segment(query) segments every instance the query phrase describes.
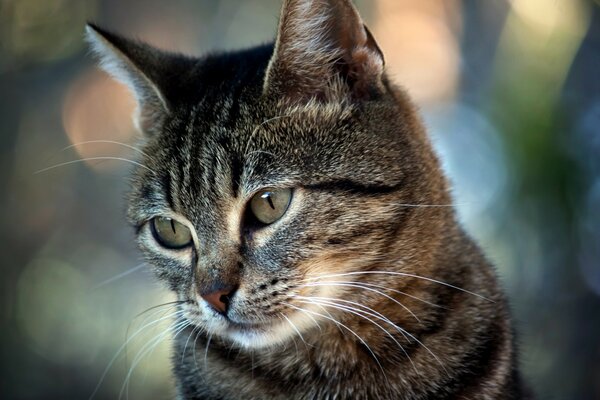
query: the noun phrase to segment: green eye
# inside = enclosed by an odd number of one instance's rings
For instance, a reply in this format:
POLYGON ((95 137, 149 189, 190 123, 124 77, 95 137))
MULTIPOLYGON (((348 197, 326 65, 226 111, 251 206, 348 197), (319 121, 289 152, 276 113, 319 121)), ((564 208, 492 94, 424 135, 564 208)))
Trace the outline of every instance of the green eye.
POLYGON ((170 218, 164 217, 157 217, 151 220, 152 233, 157 242, 166 248, 175 249, 184 248, 192 243, 192 238, 190 230, 182 224, 170 218))
POLYGON ((263 224, 270 224, 278 220, 284 215, 288 208, 292 195, 291 189, 267 189, 260 192, 253 196, 250 202, 250 208, 255 217, 263 224))

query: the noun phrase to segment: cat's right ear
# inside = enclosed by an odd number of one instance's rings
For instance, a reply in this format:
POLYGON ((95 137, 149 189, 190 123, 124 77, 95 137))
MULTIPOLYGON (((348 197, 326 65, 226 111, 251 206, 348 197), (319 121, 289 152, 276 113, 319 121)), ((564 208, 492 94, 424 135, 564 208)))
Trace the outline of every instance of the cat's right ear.
POLYGON ((370 32, 366 27, 351 0, 284 0, 273 54, 266 72, 263 87, 263 93, 269 96, 274 96, 288 103, 295 103, 309 101, 313 99, 338 102, 346 99, 367 100, 380 96, 386 92, 384 81, 384 59, 381 51, 370 32))
POLYGON ((90 45, 92 50, 99 59, 101 67, 113 77, 127 86, 134 95, 137 103, 137 108, 134 118, 134 125, 142 132, 151 136, 161 126, 164 119, 170 112, 171 107, 166 95, 166 83, 164 79, 164 69, 168 64, 169 55, 144 43, 127 39, 89 23, 86 27, 86 38, 90 45))

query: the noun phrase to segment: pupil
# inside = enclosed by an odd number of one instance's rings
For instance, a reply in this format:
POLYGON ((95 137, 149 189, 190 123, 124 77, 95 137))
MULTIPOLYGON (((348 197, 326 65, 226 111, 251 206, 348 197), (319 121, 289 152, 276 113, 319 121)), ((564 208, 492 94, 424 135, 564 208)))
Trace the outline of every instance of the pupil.
POLYGON ((174 222, 171 218, 170 223, 171 227, 174 235, 175 233, 176 235, 176 231, 174 222))
POLYGON ((270 194, 269 193, 266 197, 266 199, 268 202, 270 206, 274 211, 275 209, 275 207, 272 199, 270 194))

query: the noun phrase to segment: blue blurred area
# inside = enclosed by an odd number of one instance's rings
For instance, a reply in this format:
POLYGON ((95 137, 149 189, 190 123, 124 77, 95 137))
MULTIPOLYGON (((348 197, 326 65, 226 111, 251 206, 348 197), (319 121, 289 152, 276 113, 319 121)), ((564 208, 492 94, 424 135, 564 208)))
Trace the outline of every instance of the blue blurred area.
MULTIPOLYGON (((126 90, 96 69, 83 41, 83 27, 88 20, 168 49, 197 54, 216 49, 231 49, 267 42, 274 36, 280 5, 279 0, 176 0, 169 2, 129 0, 0 0, 0 193, 2 276, 0 283, 0 397, 10 399, 47 399, 88 398, 97 387, 97 398, 115 398, 128 392, 131 398, 172 398, 169 347, 169 313, 174 310, 166 306, 140 313, 172 299, 153 279, 149 268, 141 264, 123 215, 129 163, 104 157, 135 159, 135 151, 128 147, 137 140, 129 119, 134 105, 126 90)), ((600 2, 589 0, 419 0, 356 1, 386 56, 388 74, 411 93, 421 109, 433 141, 451 180, 460 218, 494 262, 509 295, 516 318, 524 372, 542 399, 600 399, 600 2)))

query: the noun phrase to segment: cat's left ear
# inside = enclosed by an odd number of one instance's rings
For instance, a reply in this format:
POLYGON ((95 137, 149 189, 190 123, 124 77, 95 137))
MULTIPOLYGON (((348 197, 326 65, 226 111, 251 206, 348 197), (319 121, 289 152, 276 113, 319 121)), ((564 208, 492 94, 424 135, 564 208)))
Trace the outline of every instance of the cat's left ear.
POLYGON ((384 59, 381 51, 350 0, 285 0, 282 9, 275 49, 266 74, 264 84, 264 94, 276 96, 293 103, 312 99, 331 100, 342 100, 338 97, 348 97, 361 100, 372 98, 386 91, 383 83, 384 59))
POLYGON ((127 39, 89 23, 86 27, 86 38, 94 52, 99 58, 101 67, 113 77, 127 86, 134 95, 138 106, 134 118, 134 122, 137 128, 144 133, 151 135, 161 127, 165 117, 171 112, 172 105, 169 99, 169 86, 165 77, 175 74, 170 70, 174 62, 173 55, 154 48, 144 43, 127 39))

